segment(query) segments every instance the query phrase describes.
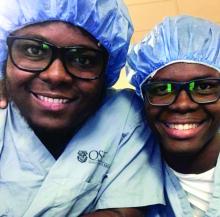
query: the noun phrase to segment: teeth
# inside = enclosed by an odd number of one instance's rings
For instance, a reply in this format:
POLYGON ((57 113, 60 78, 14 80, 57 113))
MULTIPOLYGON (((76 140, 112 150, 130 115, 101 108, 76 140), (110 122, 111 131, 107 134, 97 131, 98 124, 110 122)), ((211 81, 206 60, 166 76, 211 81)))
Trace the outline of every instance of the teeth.
POLYGON ((182 130, 187 130, 192 129, 198 127, 198 124, 169 124, 168 127, 173 129, 182 130))
POLYGON ((47 102, 57 104, 64 104, 68 102, 68 99, 64 99, 54 98, 47 97, 39 95, 37 97, 41 100, 47 102))

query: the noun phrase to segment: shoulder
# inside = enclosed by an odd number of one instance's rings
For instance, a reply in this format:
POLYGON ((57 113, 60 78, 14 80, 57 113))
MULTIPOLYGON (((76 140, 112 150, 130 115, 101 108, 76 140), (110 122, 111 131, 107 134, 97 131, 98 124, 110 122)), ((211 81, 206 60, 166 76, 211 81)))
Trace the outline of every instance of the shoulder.
POLYGON ((130 89, 123 89, 119 90, 113 89, 108 89, 107 92, 106 96, 104 100, 103 106, 110 108, 114 110, 122 111, 124 112, 132 110, 133 111, 142 111, 143 109, 143 103, 141 99, 135 94, 134 90, 130 89))
POLYGON ((145 127, 146 123, 145 119, 144 106, 142 99, 138 96, 136 94, 134 90, 130 89, 114 90, 116 89, 108 89, 107 92, 104 102, 100 111, 104 114, 108 115, 109 119, 118 121, 114 124, 116 124, 120 122, 124 124, 124 130, 132 129, 138 126, 142 126, 145 127))

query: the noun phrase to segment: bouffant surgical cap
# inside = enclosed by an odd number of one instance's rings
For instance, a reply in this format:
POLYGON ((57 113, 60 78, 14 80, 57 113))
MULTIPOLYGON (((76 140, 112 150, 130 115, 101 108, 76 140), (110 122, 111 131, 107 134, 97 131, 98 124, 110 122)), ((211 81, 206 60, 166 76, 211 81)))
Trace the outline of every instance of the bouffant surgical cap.
POLYGON ((130 48, 127 60, 126 69, 128 78, 131 84, 135 86, 137 94, 141 96, 141 87, 144 82, 151 77, 153 77, 157 71, 169 65, 177 62, 196 63, 205 65, 220 71, 220 26, 209 21, 203 19, 185 15, 185 16, 166 17, 162 23, 158 24, 140 43, 130 48))
POLYGON ((28 25, 48 21, 63 21, 82 28, 88 32, 108 50, 109 58, 105 74, 106 82, 106 86, 112 86, 118 79, 121 68, 124 66, 128 48, 133 29, 127 9, 122 0, 42 0, 0 0, 0 78, 3 77, 3 66, 8 54, 6 43, 7 36, 14 31, 28 25))

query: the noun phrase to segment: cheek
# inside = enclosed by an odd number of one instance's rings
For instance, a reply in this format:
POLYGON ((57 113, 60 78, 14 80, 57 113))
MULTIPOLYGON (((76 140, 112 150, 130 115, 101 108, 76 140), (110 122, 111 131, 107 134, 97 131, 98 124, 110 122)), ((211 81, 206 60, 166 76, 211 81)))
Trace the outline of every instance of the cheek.
POLYGON ((17 68, 15 67, 10 58, 9 56, 6 63, 5 72, 6 70, 6 76, 8 77, 12 77, 14 73, 15 73, 17 68))
POLYGON ((80 99, 78 103, 77 110, 82 116, 86 117, 90 115, 97 110, 102 100, 102 97, 104 93, 104 85, 102 81, 98 80, 93 80, 95 81, 80 81, 80 82, 76 84, 79 92, 80 99))
POLYGON ((7 64, 6 77, 6 89, 9 96, 12 95, 13 95, 14 89, 16 89, 16 86, 19 86, 19 81, 20 81, 18 77, 17 75, 16 77, 16 73, 14 73, 13 67, 9 64, 7 64))
POLYGON ((13 68, 10 62, 11 61, 7 61, 5 73, 6 77, 7 84, 9 81, 10 83, 13 82, 13 77, 16 77, 14 76, 13 75, 13 68))
POLYGON ((150 105, 146 105, 145 108, 145 112, 148 119, 148 120, 152 122, 153 121, 158 118, 159 113, 161 112, 160 109, 159 109, 156 107, 150 105))
MULTIPOLYGON (((6 87, 10 89, 13 89, 17 87, 17 86, 21 86, 22 82, 23 84, 23 79, 26 79, 22 77, 24 77, 24 72, 21 73, 11 62, 10 59, 7 61, 6 72, 6 87)), ((10 92, 7 93, 10 94, 10 92)))
POLYGON ((158 122, 161 110, 160 112, 160 109, 157 108, 153 106, 149 105, 150 106, 145 106, 145 111, 147 120, 150 126, 153 130, 155 132, 157 132, 158 131, 156 126, 158 122))
POLYGON ((85 81, 79 82, 77 86, 81 93, 84 98, 87 98, 100 99, 100 98, 102 95, 104 91, 104 85, 102 81, 103 80, 96 80, 92 81, 85 81))
POLYGON ((26 99, 27 97, 27 95, 26 88, 33 78, 34 76, 33 74, 22 71, 18 69, 12 64, 8 60, 6 71, 6 90, 9 97, 10 98, 16 102, 22 100, 23 98, 26 99))
POLYGON ((209 113, 209 114, 213 119, 216 125, 218 125, 219 128, 220 124, 220 99, 217 103, 211 104, 206 106, 205 108, 207 113, 209 113))

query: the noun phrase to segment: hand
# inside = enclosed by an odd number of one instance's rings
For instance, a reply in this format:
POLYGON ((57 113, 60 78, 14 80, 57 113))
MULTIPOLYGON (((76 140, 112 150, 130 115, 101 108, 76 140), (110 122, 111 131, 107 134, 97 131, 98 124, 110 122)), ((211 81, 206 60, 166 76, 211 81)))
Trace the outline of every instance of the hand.
POLYGON ((0 109, 2 109, 6 107, 7 105, 7 98, 5 84, 5 80, 0 80, 0 109))
POLYGON ((144 217, 145 209, 143 208, 120 208, 116 209, 111 209, 99 210, 95 212, 88 214, 83 215, 80 217, 144 217))

